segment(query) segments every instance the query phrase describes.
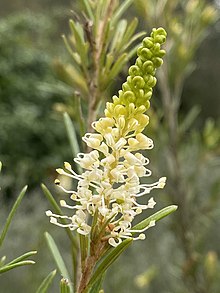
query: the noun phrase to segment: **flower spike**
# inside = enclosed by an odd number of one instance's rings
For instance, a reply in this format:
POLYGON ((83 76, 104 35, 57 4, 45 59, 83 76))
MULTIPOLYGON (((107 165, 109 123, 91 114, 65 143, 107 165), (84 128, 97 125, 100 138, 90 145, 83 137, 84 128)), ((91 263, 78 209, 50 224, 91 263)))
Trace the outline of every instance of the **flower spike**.
POLYGON ((93 233, 91 240, 97 235, 101 235, 101 241, 108 241, 109 245, 116 247, 126 238, 141 239, 145 239, 144 231, 155 225, 155 221, 151 221, 148 226, 141 230, 132 230, 132 223, 136 215, 140 214, 144 210, 154 208, 156 203, 152 197, 143 204, 136 202, 139 197, 150 193, 152 189, 165 187, 166 177, 160 178, 157 182, 149 184, 141 184, 140 178, 151 176, 151 171, 145 167, 149 164, 149 159, 138 151, 152 149, 154 145, 152 139, 142 133, 149 122, 149 118, 145 113, 149 107, 153 89, 156 84, 155 72, 158 67, 162 65, 165 51, 160 48, 166 39, 166 33, 163 28, 153 29, 151 36, 145 38, 137 51, 138 57, 134 65, 129 68, 129 74, 118 95, 113 96, 112 102, 106 103, 105 116, 92 123, 95 133, 86 133, 82 139, 92 150, 88 153, 79 153, 74 160, 84 170, 81 175, 76 174, 69 163, 64 162, 64 169, 57 169, 58 173, 72 178, 78 181, 77 191, 67 190, 61 185, 59 179, 54 182, 65 192, 71 194, 71 200, 75 202, 74 206, 67 204, 65 200, 60 201, 61 206, 76 211, 72 217, 55 215, 50 211, 45 212, 52 223, 62 227, 68 227, 72 230, 76 230, 79 234, 86 235, 93 233), (90 217, 97 217, 96 222, 100 225, 92 226, 90 217), (59 219, 65 219, 69 222, 66 225, 59 223, 59 219), (140 233, 136 238, 131 237, 133 232, 140 233))

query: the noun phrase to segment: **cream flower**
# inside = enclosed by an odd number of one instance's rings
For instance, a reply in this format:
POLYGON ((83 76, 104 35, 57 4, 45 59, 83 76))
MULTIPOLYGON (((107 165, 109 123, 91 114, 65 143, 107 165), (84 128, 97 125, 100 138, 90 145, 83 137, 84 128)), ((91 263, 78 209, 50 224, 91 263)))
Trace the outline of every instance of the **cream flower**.
MULTIPOLYGON (((136 215, 140 214, 144 210, 154 208, 156 203, 153 198, 147 199, 144 204, 137 203, 138 198, 149 194, 152 189, 164 187, 166 181, 165 177, 160 178, 157 182, 148 184, 140 182, 140 178, 151 177, 151 171, 146 167, 149 163, 149 159, 138 151, 149 150, 153 148, 153 143, 152 139, 142 133, 149 122, 149 118, 145 113, 149 105, 149 99, 152 94, 152 87, 156 84, 155 73, 155 69, 162 64, 162 55, 164 55, 164 51, 160 50, 160 46, 165 40, 166 33, 162 28, 153 30, 150 38, 145 38, 141 46, 138 50, 138 57, 136 62, 129 70, 129 76, 119 92, 119 96, 113 96, 113 102, 106 104, 105 116, 92 124, 96 133, 86 133, 82 140, 93 150, 88 153, 79 153, 74 160, 83 169, 83 173, 79 175, 74 171, 69 163, 64 162, 64 169, 57 169, 58 173, 72 178, 78 181, 77 191, 67 190, 60 184, 59 179, 54 182, 64 191, 71 195, 70 199, 73 201, 73 205, 69 205, 63 199, 60 203, 63 207, 76 210, 74 216, 61 216, 48 211, 46 213, 52 223, 62 227, 68 227, 72 230, 76 230, 79 234, 87 235, 93 232, 91 217, 96 216, 101 228, 106 224, 102 238, 114 247, 121 243, 125 238, 141 239, 145 238, 143 232, 156 224, 153 220, 144 230, 132 230, 132 223, 136 215), (60 223, 58 219, 65 219, 69 222, 65 224, 60 223), (133 233, 140 233, 137 237, 133 238, 133 233)), ((96 230, 97 234, 102 232, 97 225, 96 230)))

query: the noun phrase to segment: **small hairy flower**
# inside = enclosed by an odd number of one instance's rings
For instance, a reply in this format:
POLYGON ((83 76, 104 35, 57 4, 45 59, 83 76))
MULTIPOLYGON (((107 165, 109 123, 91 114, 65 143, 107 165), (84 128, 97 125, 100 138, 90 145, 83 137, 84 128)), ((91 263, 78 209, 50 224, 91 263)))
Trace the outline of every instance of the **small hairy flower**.
POLYGON ((68 227, 83 235, 90 234, 92 230, 91 217, 97 216, 98 227, 103 227, 104 223, 107 223, 102 235, 103 241, 107 240, 110 245, 115 246, 119 245, 124 238, 145 239, 144 231, 156 224, 153 220, 145 229, 136 231, 132 227, 132 223, 136 215, 140 214, 144 210, 154 208, 156 203, 152 197, 143 204, 138 203, 139 197, 149 194, 152 189, 164 187, 166 181, 165 177, 160 178, 157 182, 149 184, 141 183, 139 179, 151 176, 151 172, 147 167, 149 160, 139 151, 153 149, 153 140, 142 133, 149 122, 149 118, 145 113, 150 104, 149 101, 152 95, 152 88, 156 85, 155 71, 163 62, 161 58, 165 53, 161 48, 161 44, 165 43, 166 35, 165 29, 159 28, 152 31, 151 36, 144 39, 138 51, 138 57, 135 64, 130 67, 127 81, 123 84, 118 96, 113 96, 113 102, 106 104, 105 116, 92 124, 96 133, 86 133, 82 140, 93 150, 89 153, 79 153, 74 160, 83 169, 83 173, 79 175, 74 171, 69 163, 64 162, 64 169, 56 169, 59 174, 68 176, 78 181, 77 191, 66 190, 61 184, 59 180, 54 181, 62 190, 70 194, 73 205, 68 205, 63 199, 60 203, 62 206, 76 211, 72 217, 57 215, 48 210, 46 213, 52 223, 64 227, 68 227), (58 219, 67 219, 67 224, 60 223, 58 219), (133 233, 139 233, 139 237, 133 238, 133 233))

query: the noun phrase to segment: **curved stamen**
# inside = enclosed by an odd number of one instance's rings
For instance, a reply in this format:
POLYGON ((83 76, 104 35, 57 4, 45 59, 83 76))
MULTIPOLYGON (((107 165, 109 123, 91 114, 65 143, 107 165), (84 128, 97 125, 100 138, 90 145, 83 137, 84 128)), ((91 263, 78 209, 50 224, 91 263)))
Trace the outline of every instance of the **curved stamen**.
POLYGON ((145 231, 151 227, 155 226, 155 222, 156 223, 154 219, 152 222, 151 220, 148 226, 144 228, 139 230, 131 229, 130 232, 133 233, 141 233, 145 231))
POLYGON ((65 207, 71 209, 78 209, 76 210, 82 209, 82 205, 76 205, 72 206, 67 204, 65 200, 60 200, 60 206, 65 207))
POLYGON ((59 181, 55 180, 55 184, 62 190, 66 193, 70 194, 74 194, 76 192, 73 190, 68 190, 61 185, 57 183, 59 181))
POLYGON ((56 170, 58 174, 67 176, 77 180, 80 180, 84 178, 82 176, 75 173, 76 175, 71 174, 67 172, 60 168, 57 168, 56 170))

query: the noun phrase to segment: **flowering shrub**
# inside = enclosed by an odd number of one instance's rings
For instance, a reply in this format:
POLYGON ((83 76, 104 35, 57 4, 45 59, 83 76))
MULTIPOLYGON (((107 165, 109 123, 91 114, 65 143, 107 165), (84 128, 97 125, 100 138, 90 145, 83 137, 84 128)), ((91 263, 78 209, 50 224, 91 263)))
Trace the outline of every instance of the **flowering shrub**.
POLYGON ((146 167, 150 161, 139 151, 153 149, 153 140, 142 133, 149 122, 149 118, 145 113, 150 105, 149 99, 152 95, 152 89, 156 83, 155 73, 158 66, 162 65, 165 52, 161 47, 167 37, 164 28, 153 29, 150 37, 146 37, 137 51, 138 57, 135 64, 129 68, 129 76, 119 92, 118 96, 113 96, 113 103, 106 103, 105 116, 92 124, 95 133, 86 133, 82 140, 92 149, 89 153, 79 153, 74 160, 84 171, 79 175, 74 171, 69 163, 64 162, 64 169, 57 169, 58 173, 69 177, 78 181, 77 191, 65 189, 58 178, 55 182, 63 191, 69 194, 75 205, 68 205, 64 199, 60 201, 61 206, 77 211, 73 216, 55 214, 49 210, 45 213, 50 217, 51 223, 76 231, 83 237, 89 236, 90 254, 82 271, 82 276, 78 292, 84 292, 91 273, 96 262, 110 246, 116 247, 122 243, 124 239, 145 239, 144 231, 155 225, 155 219, 150 220, 147 225, 139 229, 132 225, 134 218, 144 210, 154 208, 156 203, 152 197, 144 204, 139 204, 136 199, 149 193, 152 189, 164 187, 166 179, 164 176, 154 183, 144 184, 140 183, 140 178, 151 176, 151 171, 146 167), (63 223, 63 219, 68 221, 63 223), (134 237, 137 232, 138 236, 134 237))
MULTIPOLYGON (((74 160, 77 163, 85 170, 81 175, 76 174, 69 163, 64 164, 66 171, 62 169, 57 169, 57 173, 68 176, 79 181, 77 191, 67 190, 61 185, 58 179, 54 182, 62 189, 66 192, 71 194, 71 198, 76 204, 72 206, 68 205, 65 200, 60 201, 61 206, 76 210, 75 215, 71 217, 54 214, 50 211, 47 212, 51 222, 62 227, 68 227, 72 230, 76 229, 79 234, 86 235, 92 232, 102 237, 102 240, 108 240, 109 245, 116 246, 121 243, 122 239, 132 237, 132 233, 137 232, 141 233, 150 227, 155 225, 155 221, 151 221, 148 226, 141 230, 132 230, 132 222, 135 216, 148 208, 153 208, 156 203, 151 197, 146 205, 138 204, 137 198, 150 193, 153 188, 164 188, 166 177, 161 177, 159 181, 151 184, 140 184, 140 178, 151 176, 151 171, 145 167, 150 161, 137 151, 153 148, 153 141, 145 135, 142 132, 149 123, 149 118, 145 113, 150 104, 149 100, 152 95, 152 88, 156 85, 155 71, 163 62, 161 58, 166 52, 159 47, 165 42, 166 32, 161 28, 152 30, 151 37, 146 37, 143 41, 141 46, 138 50, 138 57, 135 64, 129 68, 129 76, 119 92, 119 96, 113 96, 113 103, 107 103, 104 117, 93 123, 92 126, 96 131, 96 133, 87 133, 83 138, 88 147, 93 149, 89 154, 79 153, 74 160), (92 231, 92 227, 88 224, 89 220, 88 214, 96 218, 96 225, 92 231), (61 217, 65 217, 71 222, 68 224, 61 224, 56 219, 61 217)), ((144 239, 145 235, 140 233, 138 237, 132 239, 144 239)))

